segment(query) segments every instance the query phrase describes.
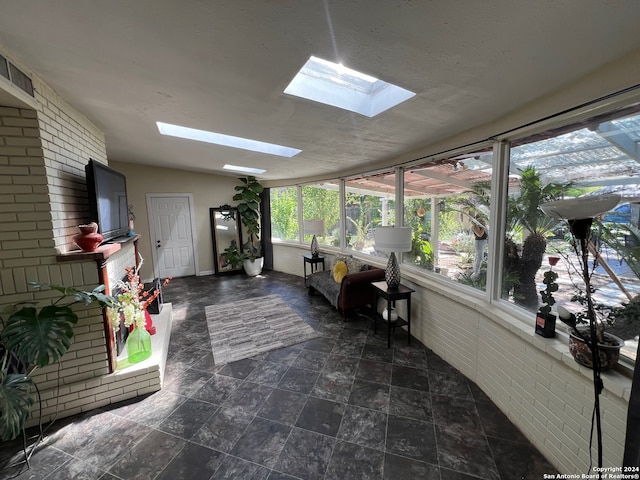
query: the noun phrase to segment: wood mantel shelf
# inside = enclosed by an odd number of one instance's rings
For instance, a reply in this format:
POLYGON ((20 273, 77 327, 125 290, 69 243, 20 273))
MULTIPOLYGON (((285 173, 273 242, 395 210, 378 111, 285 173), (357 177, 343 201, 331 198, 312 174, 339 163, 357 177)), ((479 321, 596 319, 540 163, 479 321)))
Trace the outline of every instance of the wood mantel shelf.
POLYGON ((80 250, 76 250, 57 255, 56 258, 58 262, 82 261, 88 261, 92 260, 99 261, 103 261, 107 259, 112 255, 121 250, 122 246, 139 240, 140 236, 141 235, 137 234, 126 238, 123 242, 107 243, 100 246, 93 252, 84 252, 80 250))

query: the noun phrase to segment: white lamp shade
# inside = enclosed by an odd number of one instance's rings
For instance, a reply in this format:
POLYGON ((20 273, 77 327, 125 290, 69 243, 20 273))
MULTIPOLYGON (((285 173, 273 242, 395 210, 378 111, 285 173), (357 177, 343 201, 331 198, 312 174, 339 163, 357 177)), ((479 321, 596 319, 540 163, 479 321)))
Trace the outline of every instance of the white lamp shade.
POLYGON ((412 241, 412 232, 410 227, 380 226, 375 229, 374 241, 376 250, 388 252, 406 252, 411 251, 412 241))
POLYGON ((319 235, 324 234, 324 220, 304 220, 304 233, 311 235, 319 235))

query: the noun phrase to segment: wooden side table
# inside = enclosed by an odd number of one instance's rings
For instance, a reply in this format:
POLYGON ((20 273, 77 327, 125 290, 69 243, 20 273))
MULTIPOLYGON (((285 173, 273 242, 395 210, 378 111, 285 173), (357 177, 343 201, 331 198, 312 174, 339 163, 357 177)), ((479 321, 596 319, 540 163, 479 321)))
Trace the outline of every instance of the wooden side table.
POLYGON ((309 275, 315 273, 313 272, 319 271, 320 264, 322 264, 322 270, 325 271, 325 256, 320 255, 314 258, 310 253, 303 255, 304 264, 303 262, 304 268, 304 272, 305 286, 306 286, 309 275), (307 275, 307 264, 310 264, 311 273, 307 275))
POLYGON ((385 281, 371 283, 374 289, 374 301, 373 305, 374 313, 374 333, 377 333, 377 325, 378 315, 377 308, 378 299, 381 297, 387 300, 387 311, 390 312, 395 307, 396 301, 407 300, 407 318, 403 319, 399 317, 394 321, 387 320, 388 340, 388 349, 390 346, 391 340, 391 330, 406 325, 408 333, 408 344, 410 344, 411 335, 410 331, 411 319, 411 294, 415 291, 403 285, 399 285, 397 289, 390 289, 385 281))

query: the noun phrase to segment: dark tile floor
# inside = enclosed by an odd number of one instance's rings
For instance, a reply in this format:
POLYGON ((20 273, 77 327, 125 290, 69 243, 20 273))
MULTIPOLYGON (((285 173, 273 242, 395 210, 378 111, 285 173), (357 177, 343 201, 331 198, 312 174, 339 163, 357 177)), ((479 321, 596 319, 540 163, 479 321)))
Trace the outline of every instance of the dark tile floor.
MULTIPOLYGON (((346 324, 322 296, 309 297, 300 277, 268 271, 262 276, 195 277, 174 279, 164 291, 165 301, 173 303, 174 321, 164 388, 154 395, 55 422, 32 457, 30 469, 3 468, 0 479, 172 479, 254 479, 285 480, 298 479, 503 480, 536 479, 555 470, 475 384, 415 340, 408 347, 405 332, 398 332, 391 349, 386 348, 386 335, 374 335, 368 317, 355 313, 346 324), (204 314, 204 306, 278 293, 300 316, 324 335, 320 338, 224 366, 214 366, 204 314)), ((14 444, 2 444, 3 465, 18 450, 14 444)))

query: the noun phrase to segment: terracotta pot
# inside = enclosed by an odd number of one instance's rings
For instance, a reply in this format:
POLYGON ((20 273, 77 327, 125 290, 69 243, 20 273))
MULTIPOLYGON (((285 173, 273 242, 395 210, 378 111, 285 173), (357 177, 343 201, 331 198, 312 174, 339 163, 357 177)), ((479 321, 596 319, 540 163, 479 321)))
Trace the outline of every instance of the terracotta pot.
MULTIPOLYGON (((624 341, 618 337, 608 333, 604 334, 605 339, 608 343, 603 344, 599 343, 598 346, 601 368, 604 371, 609 369, 618 363, 620 349, 624 346, 624 341)), ((576 362, 589 368, 593 368, 592 355, 590 348, 582 339, 573 333, 570 333, 569 349, 576 362)), ((588 338, 589 332, 588 328, 578 329, 582 335, 588 338)))
POLYGON ((98 224, 94 222, 78 226, 80 233, 74 236, 73 239, 74 243, 84 252, 94 252, 103 240, 103 236, 97 232, 98 228, 98 224))

